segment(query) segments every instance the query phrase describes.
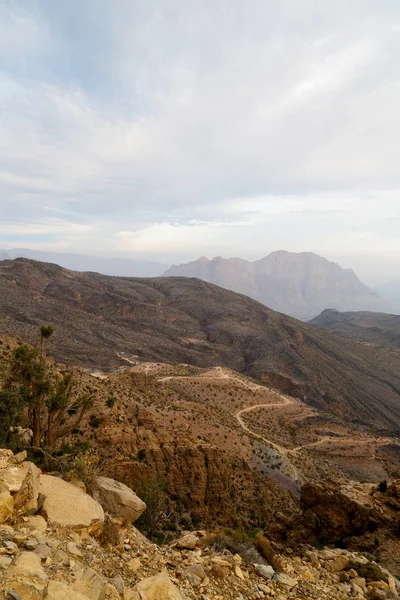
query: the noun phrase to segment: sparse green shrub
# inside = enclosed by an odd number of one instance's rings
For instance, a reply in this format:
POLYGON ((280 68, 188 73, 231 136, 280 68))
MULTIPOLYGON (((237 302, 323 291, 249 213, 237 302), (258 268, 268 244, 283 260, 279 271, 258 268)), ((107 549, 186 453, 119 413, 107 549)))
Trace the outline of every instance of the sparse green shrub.
POLYGON ((111 395, 107 398, 106 404, 108 408, 112 409, 114 406, 116 402, 116 400, 115 396, 111 395))
POLYGON ((349 570, 354 569, 357 573, 359 577, 366 578, 367 582, 374 581, 383 581, 388 584, 388 578, 382 570, 377 564, 370 561, 368 563, 362 564, 356 561, 351 561, 346 569, 349 570))

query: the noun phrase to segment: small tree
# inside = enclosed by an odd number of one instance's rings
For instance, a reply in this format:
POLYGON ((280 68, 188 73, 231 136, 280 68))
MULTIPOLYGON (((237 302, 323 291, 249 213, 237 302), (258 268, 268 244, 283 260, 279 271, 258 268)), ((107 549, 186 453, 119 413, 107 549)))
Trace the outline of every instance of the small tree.
POLYGON ((0 415, 7 410, 7 406, 14 405, 14 413, 9 415, 7 423, 8 427, 14 424, 10 419, 15 421, 17 417, 22 418, 33 433, 32 443, 34 448, 44 448, 51 453, 54 449, 55 443, 60 439, 70 434, 80 423, 85 413, 93 404, 93 395, 89 389, 81 393, 76 389, 71 372, 61 375, 49 372, 46 361, 38 350, 22 344, 15 351, 9 375, 3 386, 0 397, 0 415))
POLYGON ((43 356, 44 350, 44 342, 53 335, 54 331, 54 328, 50 325, 41 325, 40 329, 40 333, 41 337, 40 338, 40 343, 41 353, 43 356))

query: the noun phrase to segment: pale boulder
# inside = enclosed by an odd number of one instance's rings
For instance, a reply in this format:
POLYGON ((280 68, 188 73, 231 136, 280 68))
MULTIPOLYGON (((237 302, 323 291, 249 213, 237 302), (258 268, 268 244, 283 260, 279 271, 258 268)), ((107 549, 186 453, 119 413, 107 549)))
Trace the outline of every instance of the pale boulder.
POLYGON ((146 505, 128 486, 113 479, 105 477, 96 477, 91 484, 90 489, 94 499, 101 504, 105 512, 116 518, 122 519, 128 523, 134 523, 146 509, 146 505))
POLYGON ((190 534, 183 535, 176 543, 176 547, 180 549, 186 549, 191 550, 195 549, 199 541, 199 539, 196 534, 188 533, 190 534))
POLYGON ((0 491, 0 524, 7 522, 11 517, 13 513, 13 508, 14 506, 12 496, 8 490, 0 491))
POLYGON ((124 600, 182 600, 182 596, 179 591, 179 590, 172 582, 166 572, 162 572, 152 577, 147 578, 139 582, 133 589, 124 591, 124 600))
POLYGON ((45 596, 48 583, 48 578, 41 564, 40 558, 36 554, 29 552, 24 552, 14 560, 7 573, 7 577, 4 588, 12 590, 21 596, 25 600, 42 600, 45 596))
POLYGON ((74 590, 68 585, 62 582, 50 580, 48 585, 47 600, 88 600, 87 596, 84 595, 74 590))
POLYGON ((87 494, 75 486, 59 478, 47 475, 41 475, 39 482, 39 491, 45 498, 41 511, 45 519, 49 522, 78 531, 85 530, 90 533, 94 533, 100 529, 104 522, 104 512, 100 504, 87 494))

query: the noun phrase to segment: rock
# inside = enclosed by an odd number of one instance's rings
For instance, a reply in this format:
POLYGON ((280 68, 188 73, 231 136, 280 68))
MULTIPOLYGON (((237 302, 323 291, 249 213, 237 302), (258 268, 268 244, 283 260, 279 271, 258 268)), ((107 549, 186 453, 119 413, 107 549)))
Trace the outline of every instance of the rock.
POLYGON ((145 579, 140 582, 131 590, 124 590, 124 600, 183 600, 180 592, 176 586, 172 582, 166 572, 162 572, 152 577, 145 579))
POLYGON ((146 509, 146 504, 127 486, 113 479, 105 477, 96 477, 91 484, 90 489, 94 499, 99 502, 105 511, 114 517, 122 519, 128 523, 134 523, 146 509))
POLYGON ((187 534, 182 537, 176 542, 176 547, 182 549, 186 549, 191 550, 195 549, 199 541, 199 538, 194 534, 187 534))
POLYGON ((31 530, 36 530, 40 532, 41 533, 45 533, 47 529, 47 523, 45 519, 41 516, 39 515, 35 515, 31 516, 28 516, 25 523, 26 527, 31 530))
POLYGON ((270 580, 274 577, 275 573, 274 569, 269 565, 265 565, 257 564, 256 563, 255 568, 256 573, 265 579, 270 580))
POLYGON ((82 553, 73 542, 68 542, 67 547, 67 552, 73 556, 77 557, 81 557, 83 556, 82 553))
POLYGON ((0 569, 2 569, 6 570, 10 566, 12 562, 12 558, 7 556, 1 556, 0 554, 0 569))
POLYGON ((201 580, 205 579, 206 575, 206 574, 201 564, 193 564, 187 568, 187 572, 195 575, 201 580))
POLYGON ((34 538, 28 538, 24 543, 24 547, 28 550, 33 550, 38 546, 39 542, 34 538))
POLYGON ((326 566, 327 570, 328 570, 332 572, 336 572, 345 571, 348 566, 350 562, 350 558, 348 556, 344 555, 339 555, 332 561, 327 563, 326 566))
POLYGON ((121 575, 117 575, 117 576, 113 578, 111 582, 114 586, 118 592, 118 593, 122 595, 124 591, 124 581, 121 575))
POLYGON ((20 514, 32 514, 38 510, 38 483, 40 471, 32 462, 24 462, 10 467, 2 474, 3 480, 10 493, 13 495, 14 505, 14 509, 20 514))
POLYGON ((68 585, 59 581, 50 580, 48 585, 47 600, 88 600, 87 596, 85 596, 78 592, 74 590, 68 585))
POLYGON ((298 580, 286 574, 282 573, 275 573, 274 577, 273 579, 283 585, 287 587, 291 588, 295 587, 298 583, 298 580))
POLYGON ((141 567, 141 563, 140 559, 136 557, 136 558, 131 559, 127 564, 128 568, 134 573, 138 571, 141 567))
POLYGON ((18 595, 19 593, 24 600, 42 600, 45 596, 45 592, 48 582, 48 578, 44 570, 41 565, 39 557, 32 553, 28 552, 24 552, 14 560, 8 571, 5 587, 6 589, 15 591, 18 595))
POLYGON ((19 464, 26 460, 27 458, 27 452, 28 451, 24 450, 18 453, 13 456, 11 462, 13 462, 15 464, 19 464))
POLYGON ((77 574, 75 583, 71 586, 74 590, 79 592, 91 600, 104 600, 107 581, 95 571, 88 567, 83 568, 77 574))
POLYGON ((12 497, 8 490, 3 490, 5 491, 0 491, 0 524, 7 522, 11 517, 13 513, 14 505, 12 497))
POLYGON ((108 583, 107 582, 105 587, 104 594, 104 600, 120 600, 120 595, 117 590, 112 584, 108 583))
POLYGON ((46 520, 61 526, 70 528, 78 531, 83 530, 93 533, 99 530, 102 526, 104 522, 104 512, 101 506, 95 500, 75 486, 59 478, 47 475, 41 475, 39 483, 39 492, 43 494, 45 498, 41 511, 46 520))
POLYGON ((244 576, 243 572, 238 565, 235 564, 234 567, 234 571, 236 576, 241 579, 244 580, 244 576))

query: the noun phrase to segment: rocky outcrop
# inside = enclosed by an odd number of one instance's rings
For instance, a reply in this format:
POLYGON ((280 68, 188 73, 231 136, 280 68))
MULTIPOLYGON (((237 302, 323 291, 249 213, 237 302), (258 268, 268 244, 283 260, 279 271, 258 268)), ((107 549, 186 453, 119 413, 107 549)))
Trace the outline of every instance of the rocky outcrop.
POLYGON ((124 597, 124 600, 182 600, 182 596, 177 588, 170 579, 167 573, 163 572, 143 580, 134 587, 133 590, 127 591, 124 597))
POLYGON ((16 510, 18 513, 23 515, 36 513, 38 506, 38 483, 40 471, 33 463, 21 460, 27 453, 23 453, 17 459, 10 450, 0 450, 0 523, 7 521, 10 516, 10 512, 16 510))
POLYGON ((90 485, 90 491, 93 497, 103 508, 107 513, 114 517, 119 518, 128 523, 132 523, 137 520, 146 508, 146 504, 127 486, 113 479, 106 477, 95 477, 90 485))
POLYGON ((57 525, 80 531, 85 530, 90 533, 94 533, 100 530, 104 522, 104 511, 100 504, 79 488, 59 478, 47 475, 42 475, 40 479, 39 488, 40 493, 45 497, 41 512, 46 520, 57 525))

